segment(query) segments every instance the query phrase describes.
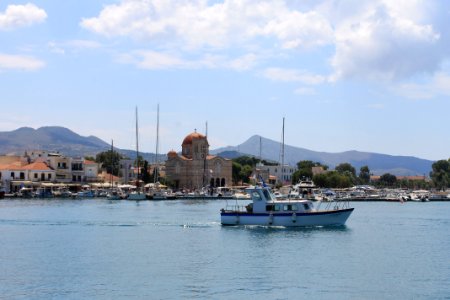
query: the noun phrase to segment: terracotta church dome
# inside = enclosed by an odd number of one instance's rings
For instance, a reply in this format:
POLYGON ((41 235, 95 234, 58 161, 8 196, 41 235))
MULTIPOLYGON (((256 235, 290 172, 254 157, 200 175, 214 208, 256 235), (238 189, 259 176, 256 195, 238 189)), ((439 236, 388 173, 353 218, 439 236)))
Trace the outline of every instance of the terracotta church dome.
POLYGON ((195 139, 202 139, 206 138, 205 136, 195 131, 196 132, 190 133, 192 134, 187 135, 183 141, 182 145, 188 145, 193 143, 191 142, 195 139))
POLYGON ((172 150, 168 152, 167 156, 170 158, 177 157, 178 155, 176 151, 172 150))

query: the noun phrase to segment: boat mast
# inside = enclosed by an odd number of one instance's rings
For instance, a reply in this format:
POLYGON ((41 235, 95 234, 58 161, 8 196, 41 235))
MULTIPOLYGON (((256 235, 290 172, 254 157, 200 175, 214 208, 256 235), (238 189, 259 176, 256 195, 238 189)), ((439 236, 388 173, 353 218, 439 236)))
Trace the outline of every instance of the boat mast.
POLYGON ((156 142, 156 149, 155 154, 156 152, 155 159, 155 166, 154 179, 154 183, 158 182, 157 181, 158 176, 159 172, 158 168, 159 168, 158 154, 159 150, 159 104, 158 102, 157 109, 157 123, 156 142))
POLYGON ((262 138, 260 135, 259 140, 259 158, 261 164, 262 162, 262 138))
POLYGON ((114 163, 114 155, 113 148, 114 150, 113 143, 113 138, 111 141, 111 166, 110 183, 112 189, 113 185, 113 179, 114 163))
POLYGON ((138 124, 138 110, 137 105, 135 109, 136 127, 135 129, 136 133, 136 157, 137 171, 137 175, 136 186, 138 189, 139 185, 139 181, 140 173, 139 175, 140 169, 139 171, 140 166, 139 161, 139 143, 138 124))
POLYGON ((284 180, 284 147, 284 138, 285 122, 285 118, 283 117, 282 134, 282 140, 281 157, 281 175, 282 183, 284 180))
MULTIPOLYGON (((203 157, 203 169, 204 167, 203 174, 202 187, 205 187, 207 185, 206 178, 206 160, 207 160, 206 156, 207 156, 206 152, 204 153, 203 154, 203 149, 201 149, 203 157)), ((205 137, 207 141, 208 131, 208 123, 206 120, 205 127, 205 137)), ((203 146, 206 147, 206 145, 203 146)), ((206 151, 206 148, 205 149, 206 151)))

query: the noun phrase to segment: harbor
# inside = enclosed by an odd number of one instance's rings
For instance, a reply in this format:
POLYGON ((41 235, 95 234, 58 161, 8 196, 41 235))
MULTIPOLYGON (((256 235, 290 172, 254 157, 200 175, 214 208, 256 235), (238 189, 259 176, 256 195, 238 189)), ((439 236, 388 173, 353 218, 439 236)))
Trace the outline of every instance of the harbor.
MULTIPOLYGON (((372 187, 355 187, 347 189, 332 189, 328 188, 324 189, 314 188, 310 192, 303 194, 298 192, 298 187, 292 186, 286 186, 273 190, 275 197, 280 200, 299 199, 305 199, 317 202, 328 202, 332 200, 358 202, 406 202, 410 201, 415 202, 450 201, 450 191, 415 190, 401 189, 379 189, 372 187)), ((0 198, 13 199, 47 198, 68 199, 84 199, 103 198, 108 199, 113 194, 118 194, 117 200, 127 200, 129 194, 137 188, 133 185, 119 185, 112 188, 107 184, 90 184, 81 185, 61 184, 47 184, 33 188, 22 188, 14 193, 1 193, 0 198)), ((152 184, 143 187, 143 192, 146 196, 145 200, 183 200, 196 199, 219 200, 223 199, 238 200, 250 200, 250 196, 244 190, 250 186, 227 187, 219 188, 206 188, 201 190, 189 191, 180 190, 175 192, 166 186, 162 185, 156 187, 152 184)))
POLYGON ((0 258, 0 293, 4 299, 40 299, 44 298, 87 299, 254 299, 296 299, 302 296, 323 299, 348 299, 352 298, 373 299, 445 299, 450 293, 450 279, 447 261, 450 244, 447 231, 450 220, 450 206, 443 202, 410 202, 403 204, 396 202, 353 202, 355 210, 344 226, 288 229, 260 226, 221 226, 219 210, 235 200, 202 200, 194 199, 163 201, 111 201, 101 197, 84 200, 54 198, 49 200, 32 198, 23 200, 5 199, 0 201, 0 240, 2 247, 0 258))

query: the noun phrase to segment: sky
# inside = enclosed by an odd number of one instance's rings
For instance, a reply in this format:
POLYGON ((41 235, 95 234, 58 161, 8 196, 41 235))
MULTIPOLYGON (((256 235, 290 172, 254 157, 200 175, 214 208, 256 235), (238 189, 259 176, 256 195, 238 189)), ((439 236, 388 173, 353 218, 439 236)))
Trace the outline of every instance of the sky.
POLYGON ((427 0, 350 0, 346 1, 322 0, 289 1, 277 0, 196 0, 123 0, 1 1, 0 7, 0 131, 9 131, 21 127, 64 126, 83 136, 94 135, 121 148, 131 149, 135 147, 135 107, 139 107, 139 149, 149 152, 156 152, 157 105, 160 106, 159 152, 180 151, 183 138, 195 130, 204 134, 208 123, 208 138, 211 149, 242 143, 255 134, 278 141, 282 139, 282 122, 285 117, 285 144, 317 151, 338 152, 353 150, 418 157, 433 160, 450 158, 450 2, 427 0))

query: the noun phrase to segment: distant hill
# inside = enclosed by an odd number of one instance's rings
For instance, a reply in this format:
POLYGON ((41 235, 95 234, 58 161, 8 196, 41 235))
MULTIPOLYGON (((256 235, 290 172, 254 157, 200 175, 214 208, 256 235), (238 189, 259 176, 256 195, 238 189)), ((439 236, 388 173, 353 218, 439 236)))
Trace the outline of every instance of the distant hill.
MULTIPOLYGON (((94 136, 84 137, 64 127, 51 126, 35 129, 27 127, 23 127, 13 131, 7 132, 0 132, 0 154, 16 154, 21 155, 28 150, 45 150, 57 152, 67 156, 95 156, 97 153, 109 150, 111 145, 94 136)), ((115 149, 129 158, 135 158, 136 154, 134 150, 115 149)), ((154 162, 155 155, 151 153, 140 153, 148 162, 154 162)), ((161 155, 160 159, 164 159, 165 155, 161 155)))
MULTIPOLYGON (((381 175, 385 173, 390 173, 396 175, 429 175, 433 161, 407 156, 395 156, 383 154, 354 151, 349 151, 337 153, 318 152, 302 148, 285 145, 284 158, 285 163, 295 166, 298 161, 305 160, 309 160, 327 165, 332 168, 341 163, 351 163, 358 172, 361 166, 368 165, 371 172, 375 175, 381 175)), ((243 143, 237 146, 229 146, 211 151, 213 154, 224 153, 246 153, 245 154, 259 157, 260 153, 260 139, 261 141, 261 158, 269 160, 280 161, 280 142, 275 141, 255 135, 243 143)))
MULTIPOLYGON (((25 127, 9 132, 0 132, 0 154, 22 154, 28 150, 45 150, 58 152, 68 156, 94 156, 100 152, 109 150, 111 145, 94 136, 84 137, 64 127, 50 126, 36 129, 25 127)), ((338 164, 347 162, 351 164, 358 170, 361 166, 368 165, 372 173, 376 175, 387 173, 398 175, 428 175, 431 170, 432 161, 414 157, 400 156, 354 151, 350 151, 338 153, 318 152, 302 148, 285 145, 285 163, 293 165, 302 160, 309 160, 327 165, 333 168, 338 164)), ((261 138, 261 153, 262 158, 269 161, 280 161, 280 143, 272 140, 255 135, 250 138, 245 142, 237 146, 232 146, 209 151, 213 154, 232 159, 244 155, 259 156, 261 138)), ((115 149, 132 160, 136 154, 134 150, 120 149, 115 149)), ((155 162, 155 153, 139 153, 149 162, 155 162)), ((165 161, 166 155, 159 155, 159 161, 165 161)))

